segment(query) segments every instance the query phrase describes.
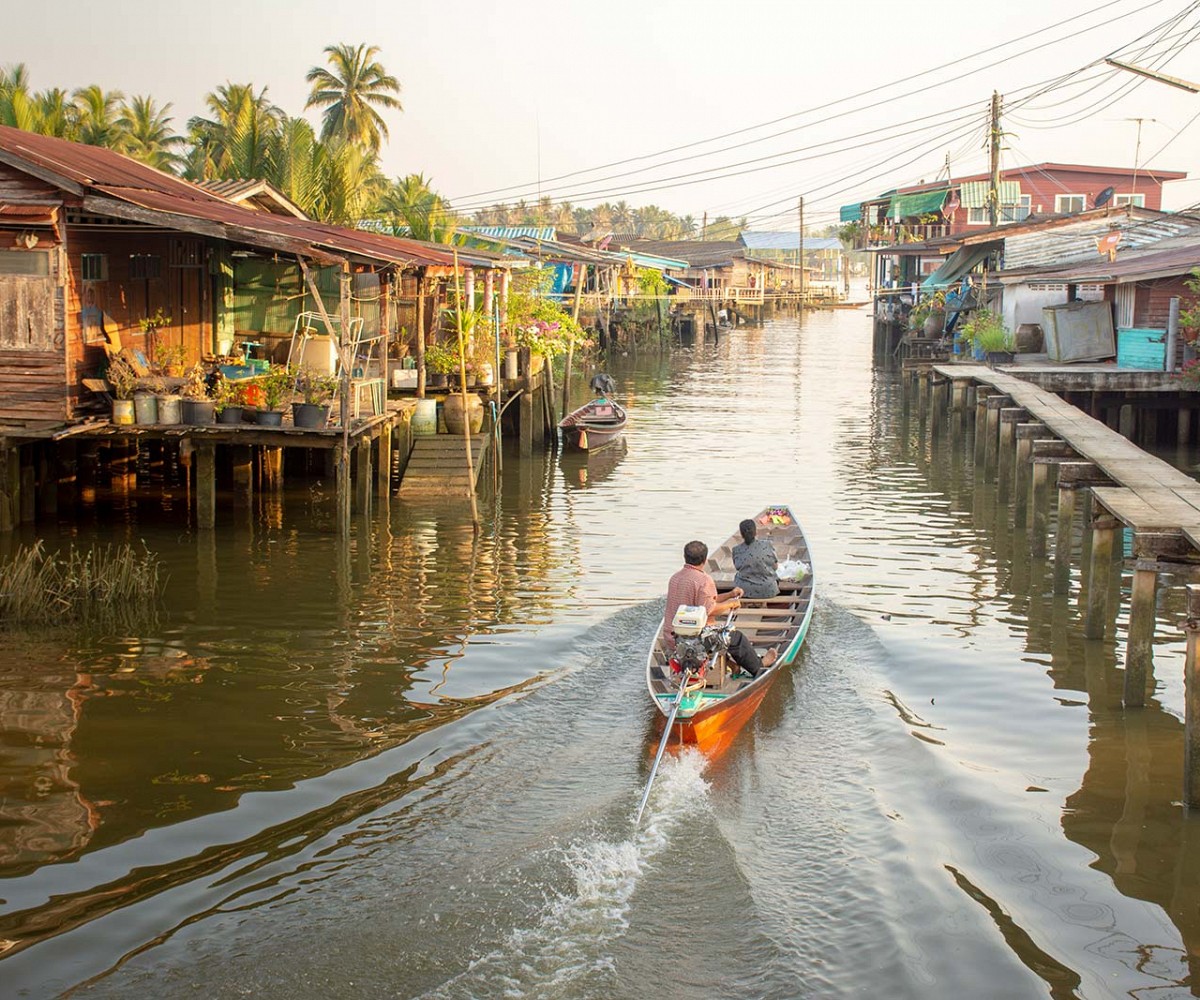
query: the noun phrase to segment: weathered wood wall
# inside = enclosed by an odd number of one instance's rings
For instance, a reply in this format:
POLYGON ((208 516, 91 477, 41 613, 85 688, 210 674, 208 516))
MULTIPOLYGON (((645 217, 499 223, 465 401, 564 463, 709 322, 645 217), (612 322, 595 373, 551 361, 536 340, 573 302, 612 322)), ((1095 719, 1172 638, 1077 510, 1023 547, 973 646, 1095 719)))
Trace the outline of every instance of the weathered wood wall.
POLYGON ((62 420, 66 418, 68 404, 65 380, 65 335, 62 311, 62 297, 58 285, 61 250, 56 249, 27 251, 47 257, 49 276, 0 275, 0 420, 11 422, 62 420))

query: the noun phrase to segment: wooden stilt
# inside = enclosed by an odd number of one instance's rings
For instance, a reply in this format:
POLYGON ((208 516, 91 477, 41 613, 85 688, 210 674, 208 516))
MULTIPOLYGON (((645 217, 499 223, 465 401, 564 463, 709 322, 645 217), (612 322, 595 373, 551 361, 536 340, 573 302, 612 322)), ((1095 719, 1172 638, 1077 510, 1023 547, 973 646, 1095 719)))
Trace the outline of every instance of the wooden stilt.
POLYGON ((1059 485, 1058 492, 1057 519, 1055 541, 1053 590, 1054 594, 1068 594, 1070 587, 1070 582, 1073 529, 1077 494, 1077 488, 1059 485))
POLYGON ((351 521, 351 500, 350 461, 349 450, 343 441, 338 444, 336 451, 336 517, 339 535, 344 539, 349 537, 351 521))
POLYGON ((1200 805, 1200 584, 1188 584, 1186 588, 1187 616, 1184 627, 1186 641, 1185 664, 1185 733, 1184 756, 1184 800, 1189 809, 1200 805))
POLYGON ((951 384, 951 408, 955 413, 964 410, 966 406, 967 384, 963 379, 954 379, 951 384))
POLYGON ((1014 476, 1016 433, 1016 427, 1018 423, 1028 418, 1028 412, 1021 407, 1005 407, 999 411, 997 483, 999 503, 1006 504, 1011 498, 1011 486, 1014 476))
POLYGON ((525 380, 526 390, 522 394, 518 402, 519 410, 519 454, 521 458, 531 457, 533 453, 533 425, 535 421, 534 401, 530 387, 530 379, 525 380))
POLYGON ((260 449, 261 482, 263 490, 277 491, 282 487, 283 479, 283 448, 265 446, 260 449))
POLYGON ((1028 522, 1028 508, 1031 489, 1032 471, 1031 464, 1033 439, 1045 433, 1045 426, 1037 421, 1017 423, 1013 473, 1014 479, 1014 527, 1024 528, 1028 522))
POLYGON ((357 443, 354 449, 355 455, 355 483, 354 512, 364 516, 369 515, 372 491, 372 476, 371 443, 364 435, 357 443))
POLYGON ((1032 557, 1041 559, 1046 557, 1047 548, 1050 465, 1046 463, 1034 463, 1031 472, 1031 483, 1030 502, 1032 522, 1030 536, 1030 549, 1032 557))
POLYGON ((1153 562, 1139 560, 1135 565, 1131 592, 1128 637, 1126 651, 1124 686, 1124 704, 1128 707, 1144 707, 1148 679, 1152 677, 1153 667, 1153 639, 1155 623, 1157 568, 1153 562))
POLYGON ((0 449, 0 533, 8 533, 14 530, 19 520, 20 468, 18 448, 5 446, 0 449))
POLYGON ((987 410, 986 401, 990 393, 990 387, 978 386, 976 392, 974 429, 975 439, 975 462, 977 467, 982 468, 985 460, 987 434, 986 436, 987 410))
POLYGON ((986 410, 984 453, 984 476, 986 481, 990 482, 995 479, 999 438, 1000 410, 1010 404, 1011 400, 1007 396, 999 395, 988 396, 985 406, 986 410))
POLYGON ((393 447, 392 436, 392 425, 388 423, 382 427, 377 440, 378 453, 377 457, 376 488, 377 496, 381 498, 387 498, 390 494, 391 487, 393 447))
POLYGON ((78 488, 78 448, 74 440, 65 440, 57 443, 55 450, 55 460, 58 482, 58 496, 60 507, 71 508, 77 503, 78 488))
POLYGON ((216 499, 216 470, 215 445, 201 442, 197 444, 194 456, 196 483, 195 493, 196 497, 196 519, 198 529, 209 530, 215 527, 216 499))
POLYGON ((232 473, 235 490, 240 493, 248 500, 253 495, 253 452, 250 446, 242 445, 236 445, 231 448, 232 458, 232 473))
POLYGON ((36 505, 37 489, 36 469, 33 462, 32 449, 27 447, 21 450, 19 501, 21 523, 34 523, 36 515, 36 505))
POLYGON ((1108 604, 1111 575, 1113 571, 1113 553, 1119 522, 1101 509, 1095 512, 1091 524, 1092 542, 1089 565, 1087 603, 1083 633, 1086 639, 1104 639, 1108 616, 1108 604))
POLYGON ((58 472, 52 450, 54 444, 46 443, 39 449, 37 462, 38 514, 54 519, 58 512, 58 472))
POLYGON ((1132 440, 1136 429, 1135 411, 1133 406, 1129 404, 1125 404, 1120 407, 1118 425, 1118 432, 1127 439, 1132 440))

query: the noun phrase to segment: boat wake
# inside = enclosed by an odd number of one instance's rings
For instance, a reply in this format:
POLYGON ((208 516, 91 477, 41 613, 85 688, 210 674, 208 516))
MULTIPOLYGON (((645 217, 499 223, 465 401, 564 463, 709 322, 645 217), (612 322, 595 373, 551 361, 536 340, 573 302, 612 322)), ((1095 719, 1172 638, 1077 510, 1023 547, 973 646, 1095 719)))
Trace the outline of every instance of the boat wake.
POLYGON ((688 817, 708 806, 708 783, 702 774, 709 761, 693 748, 663 762, 648 805, 643 825, 626 840, 615 842, 598 837, 573 844, 561 854, 571 885, 547 898, 537 922, 510 932, 502 945, 475 961, 460 975, 425 995, 429 1000, 484 995, 523 996, 556 996, 585 977, 611 973, 614 967, 610 946, 626 932, 631 900, 645 874, 670 843, 672 832, 688 817))

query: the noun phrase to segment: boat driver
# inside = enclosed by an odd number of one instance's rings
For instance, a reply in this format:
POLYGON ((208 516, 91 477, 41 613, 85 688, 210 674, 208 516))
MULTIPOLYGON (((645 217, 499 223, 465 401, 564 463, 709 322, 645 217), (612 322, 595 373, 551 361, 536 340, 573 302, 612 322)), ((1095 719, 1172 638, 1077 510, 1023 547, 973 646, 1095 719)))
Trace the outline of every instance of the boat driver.
MULTIPOLYGON (((668 584, 665 615, 663 621, 663 638, 668 650, 673 651, 676 643, 672 623, 679 607, 684 605, 705 607, 709 623, 714 623, 739 606, 743 591, 739 587, 722 594, 717 593, 715 582, 703 568, 708 556, 707 546, 702 541, 690 541, 684 547, 684 566, 671 576, 668 584)), ((761 659, 748 639, 739 630, 731 630, 727 650, 731 659, 744 671, 753 677, 774 663, 778 655, 777 649, 772 649, 761 659)))

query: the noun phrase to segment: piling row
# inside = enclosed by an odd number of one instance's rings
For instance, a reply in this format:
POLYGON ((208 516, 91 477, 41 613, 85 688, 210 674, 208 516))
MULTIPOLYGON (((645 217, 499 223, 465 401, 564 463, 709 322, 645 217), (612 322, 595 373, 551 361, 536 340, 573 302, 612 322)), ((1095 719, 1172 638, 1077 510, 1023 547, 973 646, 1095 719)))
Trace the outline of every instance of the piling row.
MULTIPOLYGON (((907 403, 934 444, 949 425, 952 441, 960 441, 973 430, 972 453, 982 484, 995 487, 998 503, 1011 509, 1015 528, 1027 530, 1032 557, 1052 560, 1053 593, 1070 593, 1074 558, 1072 535, 1078 516, 1084 519, 1080 563, 1080 612, 1085 640, 1115 641, 1121 600, 1120 572, 1131 573, 1122 698, 1127 711, 1142 708, 1152 687, 1159 573, 1200 567, 1200 484, 1131 444, 1127 439, 1055 396, 1010 376, 973 367, 926 364, 907 368, 906 397, 915 393, 915 407, 907 403), (1125 559, 1125 530, 1132 531, 1132 557, 1125 559)), ((1190 806, 1200 805, 1200 585, 1187 585, 1185 681, 1185 748, 1184 801, 1190 806)))

